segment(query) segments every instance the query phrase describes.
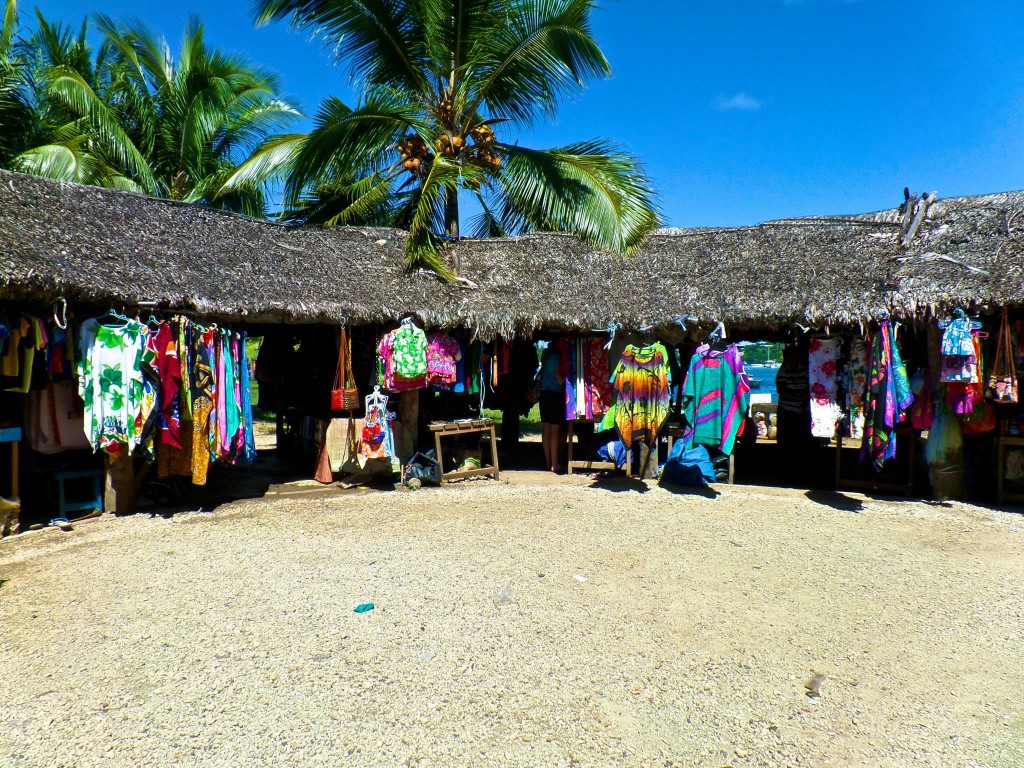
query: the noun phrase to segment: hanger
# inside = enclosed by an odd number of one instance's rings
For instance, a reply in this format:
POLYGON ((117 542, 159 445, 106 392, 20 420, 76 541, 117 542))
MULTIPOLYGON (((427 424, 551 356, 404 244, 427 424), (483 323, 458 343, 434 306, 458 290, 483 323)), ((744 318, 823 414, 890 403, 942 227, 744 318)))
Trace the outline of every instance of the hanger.
POLYGON ((685 335, 687 328, 687 323, 694 323, 698 322, 698 318, 695 316, 690 314, 686 314, 673 318, 674 322, 679 325, 685 335))
POLYGON ((53 310, 53 315, 55 324, 58 328, 63 330, 67 328, 67 302, 65 298, 61 297, 58 301, 54 303, 53 310), (58 314, 58 305, 60 308, 60 314, 58 314))
POLYGON ((609 336, 608 342, 604 345, 604 349, 609 350, 611 347, 614 341, 617 330, 621 328, 621 324, 611 322, 606 329, 590 329, 596 333, 607 332, 609 336))
POLYGON ((413 316, 402 319, 400 325, 402 326, 416 328, 413 316))
POLYGON ((368 394, 364 399, 365 407, 368 414, 373 407, 378 407, 382 410, 387 411, 388 397, 382 393, 379 385, 375 385, 372 393, 368 394))
POLYGON ((980 330, 984 325, 975 318, 970 318, 962 308, 956 308, 953 312, 953 318, 948 317, 937 325, 940 329, 946 329, 952 322, 959 321, 969 321, 972 330, 980 330))
POLYGON ((123 314, 123 307, 121 313, 117 312, 113 306, 107 312, 96 320, 101 324, 109 326, 125 325, 133 321, 123 314))

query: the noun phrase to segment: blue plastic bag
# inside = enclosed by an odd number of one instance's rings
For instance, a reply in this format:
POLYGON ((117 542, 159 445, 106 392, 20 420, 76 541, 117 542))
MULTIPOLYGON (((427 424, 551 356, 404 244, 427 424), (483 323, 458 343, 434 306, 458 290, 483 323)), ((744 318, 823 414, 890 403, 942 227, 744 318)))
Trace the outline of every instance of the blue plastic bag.
POLYGON ((715 482, 714 468, 707 450, 702 444, 687 450, 684 440, 677 440, 661 471, 661 481, 678 485, 705 487, 711 483, 715 482))

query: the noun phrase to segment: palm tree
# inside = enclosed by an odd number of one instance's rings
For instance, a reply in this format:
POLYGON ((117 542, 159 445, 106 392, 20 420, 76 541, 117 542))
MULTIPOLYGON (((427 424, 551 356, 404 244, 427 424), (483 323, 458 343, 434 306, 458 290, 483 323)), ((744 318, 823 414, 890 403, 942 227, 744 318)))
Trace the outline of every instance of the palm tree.
POLYGON ((24 53, 17 45, 18 19, 16 0, 6 0, 3 9, 3 16, 0 20, 0 167, 8 167, 15 156, 32 145, 32 140, 37 131, 38 119, 31 100, 29 65, 24 53))
POLYGON ((26 47, 33 52, 46 140, 19 154, 11 164, 19 170, 84 183, 121 188, 262 216, 266 213, 265 192, 273 174, 251 174, 247 180, 224 190, 223 183, 270 136, 301 115, 280 95, 277 76, 241 57, 208 47, 201 23, 190 17, 176 60, 166 40, 137 21, 121 25, 100 14, 94 19, 103 41, 94 56, 87 44, 84 27, 77 37, 61 25, 50 25, 40 15, 38 28, 26 47))
POLYGON ((333 45, 363 94, 355 108, 328 97, 318 108, 312 132, 274 137, 227 184, 244 183, 273 167, 288 167, 285 217, 324 224, 394 224, 409 228, 406 250, 408 260, 451 274, 439 252, 439 231, 456 238, 460 233, 459 191, 475 196, 481 210, 471 231, 478 236, 513 234, 531 230, 574 231, 593 244, 622 253, 632 252, 659 222, 651 189, 639 163, 605 140, 582 141, 547 150, 529 149, 501 138, 501 133, 555 114, 559 98, 579 92, 588 78, 610 75, 610 67, 589 29, 593 0, 255 0, 258 23, 289 18, 295 28, 312 28, 333 45))

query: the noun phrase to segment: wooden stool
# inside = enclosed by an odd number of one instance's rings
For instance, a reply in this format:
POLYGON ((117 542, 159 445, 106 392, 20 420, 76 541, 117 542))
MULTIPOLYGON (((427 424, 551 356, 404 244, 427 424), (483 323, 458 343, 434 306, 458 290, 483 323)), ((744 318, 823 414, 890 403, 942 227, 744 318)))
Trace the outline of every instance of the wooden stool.
POLYGON ((493 418, 469 419, 448 422, 433 422, 428 425, 429 429, 434 433, 437 459, 442 471, 442 482, 456 480, 476 476, 491 475, 495 480, 499 479, 499 472, 496 437, 493 418), (478 468, 448 472, 444 472, 441 437, 489 432, 491 453, 494 466, 482 466, 478 468))

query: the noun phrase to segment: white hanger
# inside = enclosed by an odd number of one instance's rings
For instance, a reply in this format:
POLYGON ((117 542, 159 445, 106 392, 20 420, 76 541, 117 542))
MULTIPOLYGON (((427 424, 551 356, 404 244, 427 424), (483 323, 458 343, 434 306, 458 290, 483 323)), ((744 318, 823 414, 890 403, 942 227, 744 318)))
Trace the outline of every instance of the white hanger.
POLYGON ((374 407, 379 407, 383 410, 387 410, 388 397, 381 393, 379 385, 376 385, 372 393, 366 396, 364 400, 367 413, 374 407))

